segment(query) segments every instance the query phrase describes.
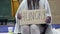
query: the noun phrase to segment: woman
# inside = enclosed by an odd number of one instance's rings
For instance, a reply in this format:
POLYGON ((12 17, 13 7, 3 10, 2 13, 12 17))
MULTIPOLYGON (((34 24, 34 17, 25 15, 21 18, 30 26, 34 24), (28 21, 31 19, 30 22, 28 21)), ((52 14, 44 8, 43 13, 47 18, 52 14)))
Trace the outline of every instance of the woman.
POLYGON ((23 0, 18 9, 16 15, 16 23, 14 33, 29 34, 49 34, 49 33, 52 34, 51 25, 50 26, 51 20, 51 13, 49 5, 47 0, 23 0), (20 22, 18 21, 22 18, 22 14, 21 16, 20 11, 25 10, 31 10, 40 9, 43 8, 46 10, 46 20, 45 20, 47 24, 40 24, 42 25, 38 24, 40 25, 33 24, 29 26, 30 25, 19 25, 20 22), (46 33, 47 31, 48 33, 46 33))

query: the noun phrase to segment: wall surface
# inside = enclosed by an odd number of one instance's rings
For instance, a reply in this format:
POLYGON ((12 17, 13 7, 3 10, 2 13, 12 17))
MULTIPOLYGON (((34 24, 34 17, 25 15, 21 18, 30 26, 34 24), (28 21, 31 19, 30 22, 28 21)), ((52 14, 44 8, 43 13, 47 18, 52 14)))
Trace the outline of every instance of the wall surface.
POLYGON ((11 0, 0 0, 0 17, 6 17, 4 16, 9 17, 13 16, 10 14, 12 13, 11 10, 11 0))
POLYGON ((60 3, 59 5, 60 1, 60 0, 49 0, 50 7, 52 12, 52 18, 53 24, 60 24, 60 3))

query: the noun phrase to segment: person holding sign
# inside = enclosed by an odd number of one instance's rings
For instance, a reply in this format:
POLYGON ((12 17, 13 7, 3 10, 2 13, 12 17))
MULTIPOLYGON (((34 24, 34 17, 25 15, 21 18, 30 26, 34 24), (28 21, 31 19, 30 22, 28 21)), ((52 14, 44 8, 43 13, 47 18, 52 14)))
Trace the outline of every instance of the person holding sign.
POLYGON ((48 1, 46 0, 23 0, 18 9, 15 17, 16 19, 16 23, 14 31, 14 33, 18 34, 16 33, 27 34, 52 34, 52 30, 50 29, 52 29, 51 24, 51 13, 48 1), (21 15, 20 11, 25 10, 36 10, 37 9, 45 9, 46 11, 46 16, 45 14, 46 18, 45 20, 46 24, 37 24, 25 25, 20 25, 20 20, 22 19, 22 15, 21 15))

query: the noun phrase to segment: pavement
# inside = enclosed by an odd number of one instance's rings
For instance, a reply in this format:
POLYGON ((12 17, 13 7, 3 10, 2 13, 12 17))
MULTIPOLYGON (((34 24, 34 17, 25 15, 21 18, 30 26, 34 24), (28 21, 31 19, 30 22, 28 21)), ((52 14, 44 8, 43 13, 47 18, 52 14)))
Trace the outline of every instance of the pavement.
MULTIPOLYGON (((16 26, 7 26, 3 25, 2 27, 0 24, 0 34, 3 33, 3 34, 8 32, 8 27, 12 27, 13 29, 12 31, 14 31, 14 28, 16 26)), ((53 24, 52 27, 55 28, 55 29, 60 31, 60 24, 53 24)))

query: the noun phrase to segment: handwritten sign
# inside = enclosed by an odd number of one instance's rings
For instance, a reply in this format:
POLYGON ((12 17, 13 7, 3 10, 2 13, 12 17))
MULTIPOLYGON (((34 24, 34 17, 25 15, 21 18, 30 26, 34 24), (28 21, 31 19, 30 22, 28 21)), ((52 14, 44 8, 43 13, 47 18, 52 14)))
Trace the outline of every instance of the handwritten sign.
POLYGON ((20 21, 20 25, 33 24, 44 24, 45 22, 45 12, 47 12, 43 9, 39 9, 41 10, 24 10, 20 12, 22 16, 22 19, 20 21))

